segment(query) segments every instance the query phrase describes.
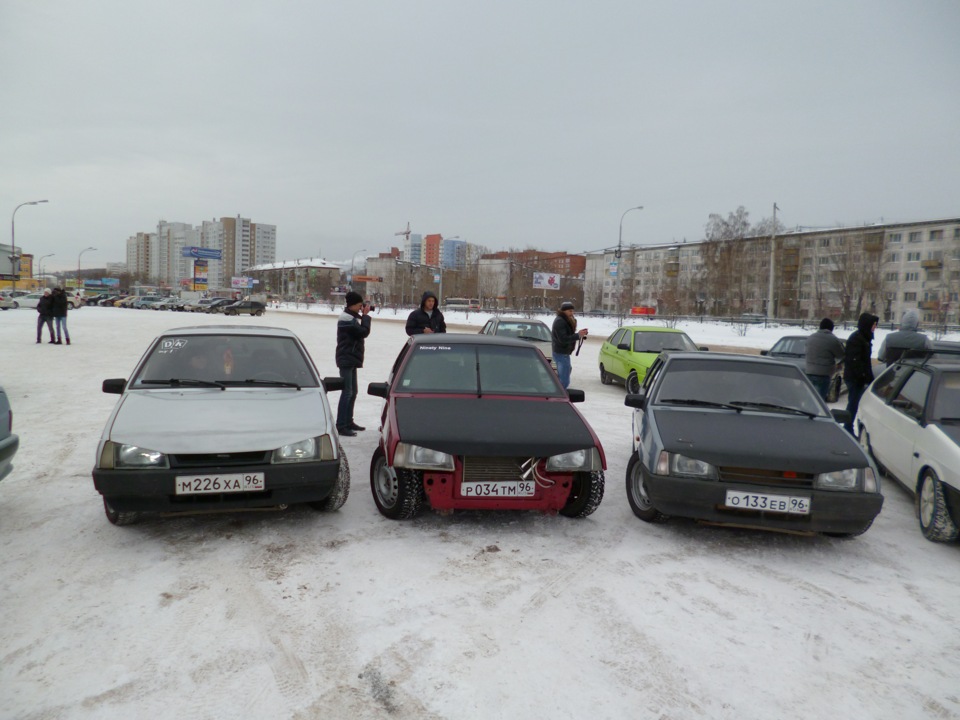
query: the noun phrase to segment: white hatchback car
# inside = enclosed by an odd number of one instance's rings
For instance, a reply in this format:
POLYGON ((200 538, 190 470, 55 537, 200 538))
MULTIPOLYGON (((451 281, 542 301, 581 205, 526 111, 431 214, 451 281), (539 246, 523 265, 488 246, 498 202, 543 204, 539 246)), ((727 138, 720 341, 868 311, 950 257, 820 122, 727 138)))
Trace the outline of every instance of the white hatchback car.
POLYGON ((306 503, 318 510, 333 511, 342 506, 349 493, 350 471, 336 431, 326 392, 343 388, 340 377, 321 380, 309 354, 298 337, 287 329, 238 326, 210 326, 170 329, 154 340, 129 379, 105 379, 102 391, 121 395, 100 438, 93 474, 94 486, 102 495, 108 521, 121 526, 136 521, 141 512, 197 512, 286 506, 293 503, 306 503))
POLYGON ((949 343, 957 347, 950 349, 943 346, 931 352, 918 352, 916 357, 905 357, 882 373, 865 392, 859 405, 857 425, 861 445, 871 453, 878 465, 915 495, 920 528, 927 540, 943 542, 955 541, 960 535, 960 345, 949 343))

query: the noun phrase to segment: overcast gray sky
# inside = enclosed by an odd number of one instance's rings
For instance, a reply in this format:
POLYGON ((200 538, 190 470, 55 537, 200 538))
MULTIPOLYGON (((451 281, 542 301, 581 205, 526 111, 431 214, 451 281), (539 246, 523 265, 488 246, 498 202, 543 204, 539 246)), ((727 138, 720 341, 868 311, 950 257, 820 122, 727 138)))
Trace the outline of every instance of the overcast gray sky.
POLYGON ((16 244, 37 255, 56 252, 47 269, 72 269, 85 246, 84 266, 124 260, 127 236, 155 229, 158 219, 193 223, 236 214, 278 227, 278 258, 322 256, 348 260, 356 250, 386 251, 409 220, 413 232, 440 233, 497 249, 530 247, 577 252, 616 244, 621 214, 636 204, 646 208, 624 218, 623 242, 641 244, 701 239, 710 212, 725 214, 744 204, 756 223, 779 205, 778 217, 789 227, 938 218, 960 215, 960 3, 956 0, 728 1, 546 0, 292 2, 86 0, 1 0, 0 5, 0 214, 8 218, 20 202, 47 198, 50 204, 23 208, 16 215, 16 244))

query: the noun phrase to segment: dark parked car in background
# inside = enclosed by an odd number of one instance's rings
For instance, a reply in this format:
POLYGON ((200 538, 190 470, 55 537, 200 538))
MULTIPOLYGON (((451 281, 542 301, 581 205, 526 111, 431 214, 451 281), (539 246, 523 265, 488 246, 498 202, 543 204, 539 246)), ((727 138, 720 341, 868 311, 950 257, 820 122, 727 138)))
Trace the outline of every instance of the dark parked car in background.
POLYGON ((861 399, 857 419, 858 435, 862 444, 874 458, 878 465, 914 495, 920 528, 926 539, 937 542, 953 542, 960 536, 960 344, 937 343, 932 351, 910 351, 875 380, 861 399))
POLYGON ((221 313, 226 306, 233 304, 235 300, 228 298, 215 298, 210 303, 205 305, 200 311, 208 313, 221 313))
POLYGON ((239 315, 244 314, 248 315, 261 316, 264 314, 266 307, 264 303, 257 301, 245 300, 232 303, 223 307, 222 312, 226 315, 239 315))
MULTIPOLYGON (((802 335, 796 336, 786 336, 779 339, 770 350, 762 350, 761 355, 795 364, 803 373, 805 369, 806 347, 807 336, 802 335)), ((843 377, 843 366, 840 362, 833 370, 827 398, 827 402, 836 402, 844 390, 843 377)), ((841 339, 841 343, 845 344, 845 340, 841 339)))
POLYGON ((537 347, 518 339, 472 334, 415 334, 403 347, 386 382, 369 384, 368 393, 385 399, 381 422, 381 437, 371 462, 371 488, 378 510, 389 519, 413 518, 425 503, 439 511, 471 509, 532 510, 583 518, 594 512, 603 498, 605 459, 599 439, 572 403, 585 399, 582 390, 564 390, 552 368, 537 347))
POLYGON ((624 403, 633 409, 634 449, 626 474, 626 491, 632 510, 641 519, 653 523, 674 515, 714 523, 791 532, 822 533, 835 536, 856 536, 868 530, 883 504, 878 476, 868 456, 838 422, 848 418, 845 410, 830 411, 802 373, 792 364, 752 356, 715 353, 667 353, 656 359, 640 393, 627 395, 624 403))
POLYGON ((0 386, 0 481, 13 470, 12 460, 18 449, 19 439, 17 435, 13 433, 13 415, 9 400, 3 388, 0 386))

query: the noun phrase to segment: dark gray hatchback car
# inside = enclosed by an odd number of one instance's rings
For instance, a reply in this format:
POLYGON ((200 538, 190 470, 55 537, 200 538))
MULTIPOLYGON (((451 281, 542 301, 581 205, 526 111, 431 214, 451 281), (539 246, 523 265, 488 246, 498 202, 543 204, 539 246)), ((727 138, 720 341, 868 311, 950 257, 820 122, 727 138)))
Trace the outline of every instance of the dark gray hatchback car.
POLYGON ((703 352, 663 353, 651 367, 640 393, 627 395, 624 404, 634 408, 634 449, 626 474, 626 491, 633 513, 646 522, 659 522, 672 515, 714 523, 792 532, 853 536, 866 532, 883 505, 878 476, 869 456, 837 422, 846 419, 846 410, 829 411, 797 366, 760 357, 703 352))

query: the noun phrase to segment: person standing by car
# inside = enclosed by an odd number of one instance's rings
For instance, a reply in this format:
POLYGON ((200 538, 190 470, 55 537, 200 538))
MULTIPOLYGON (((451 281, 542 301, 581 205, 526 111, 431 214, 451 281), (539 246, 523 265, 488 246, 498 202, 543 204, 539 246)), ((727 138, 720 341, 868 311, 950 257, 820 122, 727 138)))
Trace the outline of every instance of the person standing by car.
POLYGON ((848 392, 848 403, 846 409, 850 417, 844 426, 850 434, 854 435, 853 422, 857 413, 861 397, 867 386, 873 381, 874 377, 872 366, 872 342, 879 318, 875 315, 865 312, 858 317, 857 329, 849 337, 846 344, 845 353, 844 379, 848 392))
POLYGON ((902 317, 899 331, 888 334, 884 339, 878 353, 878 359, 889 366, 899 360, 905 351, 912 349, 928 349, 932 347, 928 336, 918 331, 920 320, 918 310, 908 310, 902 317))
POLYGON ((36 343, 42 343, 42 331, 44 324, 48 329, 50 338, 49 343, 55 344, 53 324, 53 300, 50 289, 45 289, 42 297, 38 300, 37 309, 38 314, 37 323, 37 338, 36 343))
POLYGON ((439 309, 437 296, 430 291, 425 291, 423 295, 419 308, 412 311, 408 317, 405 330, 408 336, 419 334, 442 333, 446 332, 445 318, 439 309))
POLYGON ((574 303, 565 300, 560 306, 552 326, 552 351, 559 378, 564 389, 568 389, 572 369, 571 362, 571 356, 576 348, 578 340, 586 337, 588 333, 587 329, 577 330, 577 321, 574 315, 574 303))
POLYGON ((63 288, 57 287, 53 289, 52 298, 52 313, 56 331, 56 340, 55 344, 62 344, 62 340, 65 339, 68 346, 71 342, 67 328, 68 298, 63 288))
POLYGON ((366 429, 355 423, 353 417, 355 402, 358 393, 357 382, 357 371, 363 364, 365 339, 371 332, 370 304, 364 302, 362 296, 351 290, 345 297, 345 308, 337 323, 337 342, 335 356, 340 375, 344 382, 339 401, 336 422, 338 433, 343 436, 355 436, 357 432, 366 429))
POLYGON ((830 318, 823 318, 819 325, 819 330, 808 337, 805 344, 805 372, 823 400, 827 401, 834 372, 837 365, 843 361, 845 354, 845 349, 843 344, 833 333, 835 325, 830 318))

